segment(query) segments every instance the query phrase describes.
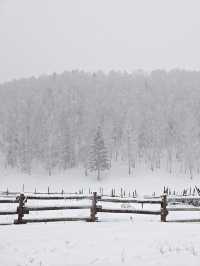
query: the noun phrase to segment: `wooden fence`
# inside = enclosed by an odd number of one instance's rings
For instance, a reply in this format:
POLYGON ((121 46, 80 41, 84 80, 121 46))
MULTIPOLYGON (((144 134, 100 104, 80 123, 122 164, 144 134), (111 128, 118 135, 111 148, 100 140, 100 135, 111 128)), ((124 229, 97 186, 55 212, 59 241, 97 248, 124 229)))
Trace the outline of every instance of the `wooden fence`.
POLYGON ((115 198, 107 197, 98 195, 97 192, 93 192, 93 194, 88 196, 82 195, 55 196, 40 196, 30 195, 26 196, 23 194, 21 194, 14 199, 4 199, 0 200, 0 203, 13 203, 18 204, 16 211, 0 211, 0 215, 17 215, 17 219, 14 220, 14 224, 21 224, 39 222, 44 222, 67 221, 83 221, 94 222, 98 220, 97 213, 122 213, 137 214, 156 215, 160 215, 162 222, 165 222, 168 212, 166 208, 167 204, 167 200, 166 195, 163 195, 160 200, 151 199, 151 200, 146 199, 142 200, 137 199, 133 198, 115 198), (85 209, 90 210, 90 217, 71 217, 41 218, 27 219, 23 217, 33 211, 40 211, 63 210, 72 210, 85 209), (90 204, 88 205, 74 205, 52 206, 30 206, 26 203, 32 200, 62 200, 60 199, 69 200, 89 200, 90 204), (102 202, 113 203, 132 203, 145 204, 158 204, 161 206, 160 210, 155 211, 151 210, 144 210, 142 209, 138 210, 131 208, 132 209, 112 208, 106 208, 98 204, 102 202))
MULTIPOLYGON (((118 214, 123 213, 132 214, 155 215, 160 216, 160 222, 167 222, 167 216, 169 212, 177 212, 200 211, 199 207, 192 206, 186 207, 176 207, 179 202, 179 204, 182 202, 190 204, 194 200, 200 202, 200 197, 179 197, 167 196, 167 194, 164 194, 160 197, 153 197, 146 199, 130 198, 114 197, 98 195, 97 192, 94 192, 90 195, 79 195, 73 194, 69 195, 27 195, 21 194, 15 198, 10 198, 0 199, 0 204, 16 204, 18 205, 15 211, 0 211, 0 215, 17 215, 17 219, 14 220, 14 224, 22 224, 40 222, 74 221, 82 221, 93 222, 98 221, 98 213, 114 213, 118 214), (86 209, 90 210, 90 215, 87 217, 66 217, 44 218, 25 218, 25 215, 27 215, 31 212, 38 212, 58 210, 82 210, 86 209), (87 200, 89 204, 72 205, 48 206, 31 206, 27 204, 33 200, 39 200, 37 201, 48 200, 75 200, 79 201, 83 200, 87 200), (129 204, 141 204, 142 208, 141 209, 127 208, 126 209, 120 208, 106 207, 102 206, 102 203, 112 203, 112 206, 114 203, 129 204), (156 210, 147 210, 143 209, 143 204, 153 205, 155 204, 161 206, 156 210), (171 207, 167 207, 169 203, 171 207)), ((200 219, 190 219, 186 220, 184 219, 182 220, 172 220, 175 222, 200 222, 200 219)))

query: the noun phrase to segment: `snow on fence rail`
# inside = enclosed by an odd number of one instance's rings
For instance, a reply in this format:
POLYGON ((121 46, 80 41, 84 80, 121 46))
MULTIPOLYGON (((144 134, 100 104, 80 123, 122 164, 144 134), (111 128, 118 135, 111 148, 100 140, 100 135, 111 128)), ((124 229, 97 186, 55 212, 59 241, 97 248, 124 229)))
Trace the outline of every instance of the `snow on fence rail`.
POLYGON ((166 221, 167 211, 166 207, 167 205, 166 199, 166 195, 162 196, 161 200, 149 200, 145 199, 143 200, 139 199, 111 198, 103 196, 98 196, 97 192, 93 192, 93 194, 88 196, 86 195, 56 196, 26 196, 23 194, 18 195, 15 200, 8 200, 6 199, 0 200, 0 203, 18 203, 16 211, 0 211, 0 215, 12 215, 17 214, 17 219, 14 220, 14 224, 21 224, 37 222, 44 222, 67 221, 83 221, 94 222, 98 220, 97 213, 124 213, 139 214, 160 215, 162 223, 166 221), (27 219, 23 216, 33 211, 39 211, 62 210, 71 210, 75 209, 90 209, 90 217, 63 217, 35 219, 27 219), (87 205, 79 205, 47 206, 28 206, 26 202, 33 200, 61 200, 59 199, 71 200, 69 199, 78 200, 82 200, 86 199, 91 201, 91 204, 87 205), (123 203, 156 204, 161 204, 161 209, 157 211, 147 210, 124 209, 120 208, 105 208, 100 205, 96 204, 101 202, 114 203, 123 203))
MULTIPOLYGON (((53 195, 44 196, 38 195, 27 195, 21 194, 14 199, 0 199, 0 204, 7 203, 13 203, 18 204, 16 211, 0 211, 0 216, 5 215, 17 215, 17 219, 14 220, 14 224, 22 224, 40 222, 72 221, 81 221, 94 222, 98 220, 97 213, 122 213, 137 214, 152 215, 156 215, 160 216, 161 222, 166 222, 166 219, 169 212, 177 212, 200 211, 200 208, 192 206, 193 207, 167 207, 168 203, 171 203, 190 202, 193 200, 200 202, 200 197, 196 197, 186 196, 182 197, 168 196, 164 194, 158 199, 157 197, 148 199, 111 197, 98 195, 96 191, 91 195, 65 195, 61 196, 53 195), (65 210, 81 210, 86 209, 90 210, 90 215, 87 217, 66 217, 44 218, 24 218, 24 215, 26 215, 33 211, 37 211, 44 212, 42 211, 65 210), (63 200, 89 200, 90 204, 69 205, 37 206, 32 206, 27 204, 27 202, 31 202, 33 200, 39 200, 37 201, 46 200, 63 200), (112 207, 114 203, 134 203, 142 205, 142 209, 137 209, 131 208, 125 209, 121 208, 107 207, 100 205, 100 203, 113 203, 112 207), (159 210, 143 210, 143 204, 156 204, 161 206, 159 210)), ((200 222, 200 219, 190 219, 186 220, 172 220, 175 222, 184 222, 188 221, 195 222, 200 222)))

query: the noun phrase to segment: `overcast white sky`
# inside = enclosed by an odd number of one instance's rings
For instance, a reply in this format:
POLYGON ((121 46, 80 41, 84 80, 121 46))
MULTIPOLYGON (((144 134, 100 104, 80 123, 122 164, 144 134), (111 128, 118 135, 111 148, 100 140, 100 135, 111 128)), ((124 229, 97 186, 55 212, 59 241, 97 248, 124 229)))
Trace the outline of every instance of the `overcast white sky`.
POLYGON ((0 0, 0 82, 16 78, 29 76, 74 69, 94 70, 101 69, 107 71, 111 69, 132 71, 139 68, 150 70, 158 68, 172 69, 176 67, 190 69, 200 69, 200 0, 0 0))

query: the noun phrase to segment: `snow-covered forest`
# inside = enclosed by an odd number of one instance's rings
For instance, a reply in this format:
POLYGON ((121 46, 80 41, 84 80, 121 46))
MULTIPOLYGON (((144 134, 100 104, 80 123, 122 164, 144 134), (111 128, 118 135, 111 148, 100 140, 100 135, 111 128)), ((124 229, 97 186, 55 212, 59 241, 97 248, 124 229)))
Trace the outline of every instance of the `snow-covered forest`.
POLYGON ((1 167, 17 168, 24 172, 30 173, 38 166, 43 167, 50 176, 55 168, 61 171, 80 166, 84 166, 86 175, 90 157, 90 151, 97 129, 101 128, 111 169, 114 161, 122 161, 126 163, 129 174, 139 165, 144 165, 153 171, 157 168, 165 168, 168 172, 173 171, 173 165, 178 164, 180 171, 189 173, 191 177, 199 171, 200 167, 200 72, 192 71, 173 70, 168 72, 159 70, 148 73, 137 71, 132 73, 120 72, 110 72, 106 74, 102 72, 90 73, 78 71, 65 72, 61 74, 55 74, 12 81, 0 85, 0 137, 1 167))

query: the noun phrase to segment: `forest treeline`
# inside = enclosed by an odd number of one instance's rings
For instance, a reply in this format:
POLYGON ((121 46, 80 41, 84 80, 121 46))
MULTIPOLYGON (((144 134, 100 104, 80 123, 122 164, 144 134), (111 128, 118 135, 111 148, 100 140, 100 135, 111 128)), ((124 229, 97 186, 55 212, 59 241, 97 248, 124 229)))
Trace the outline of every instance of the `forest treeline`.
POLYGON ((36 165, 42 166, 51 174, 54 169, 64 170, 82 165, 87 169, 89 162, 90 147, 98 127, 101 128, 111 168, 113 161, 123 161, 127 163, 127 170, 130 174, 137 165, 145 163, 151 170, 164 166, 169 172, 173 170, 173 165, 179 162, 181 171, 189 171, 190 175, 199 172, 200 164, 200 72, 194 71, 173 70, 168 72, 159 69, 148 74, 142 71, 138 71, 131 73, 110 71, 107 75, 102 72, 90 73, 79 71, 67 71, 61 74, 44 75, 37 78, 33 77, 26 79, 15 80, 0 85, 0 149, 3 167, 19 168, 24 172, 30 173, 36 165))

